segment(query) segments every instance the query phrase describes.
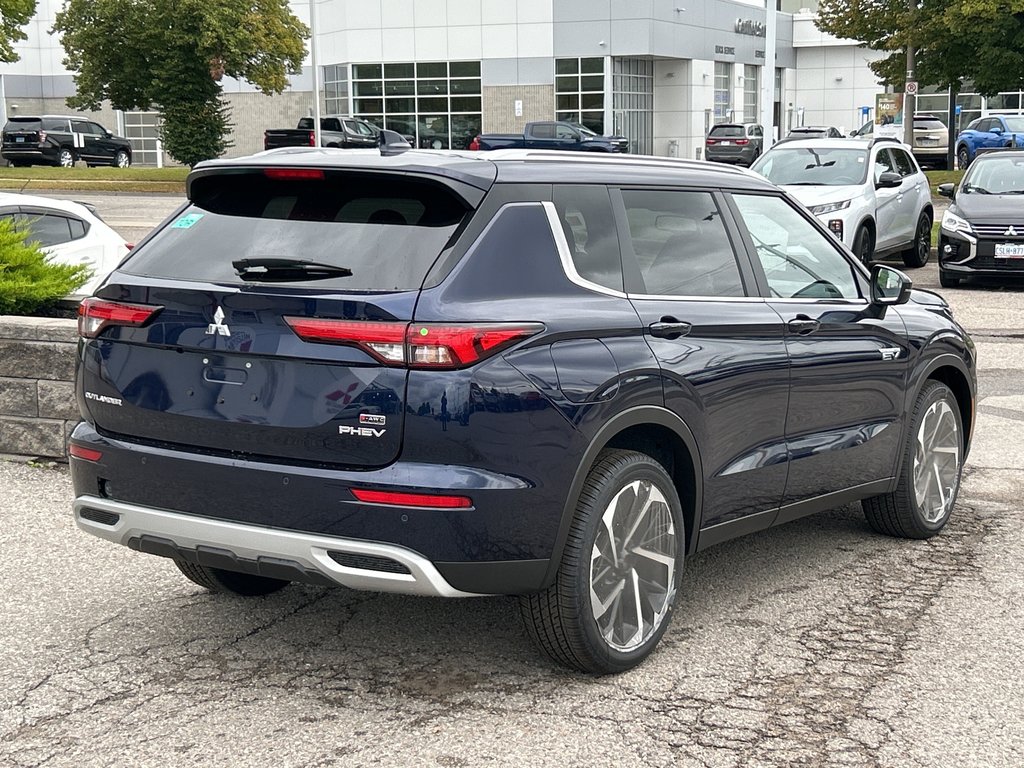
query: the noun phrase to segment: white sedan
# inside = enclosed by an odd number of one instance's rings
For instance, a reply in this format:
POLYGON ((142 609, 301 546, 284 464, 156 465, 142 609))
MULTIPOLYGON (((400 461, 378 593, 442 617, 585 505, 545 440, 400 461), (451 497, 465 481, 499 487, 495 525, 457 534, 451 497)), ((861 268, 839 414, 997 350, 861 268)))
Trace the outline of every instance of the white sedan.
POLYGON ((91 295, 110 271, 112 271, 128 251, 129 247, 121 236, 101 220, 90 207, 76 202, 16 193, 0 193, 0 217, 12 219, 17 227, 26 229, 30 232, 28 240, 38 242, 42 248, 55 262, 70 264, 87 264, 93 271, 92 278, 73 294, 72 299, 91 295))

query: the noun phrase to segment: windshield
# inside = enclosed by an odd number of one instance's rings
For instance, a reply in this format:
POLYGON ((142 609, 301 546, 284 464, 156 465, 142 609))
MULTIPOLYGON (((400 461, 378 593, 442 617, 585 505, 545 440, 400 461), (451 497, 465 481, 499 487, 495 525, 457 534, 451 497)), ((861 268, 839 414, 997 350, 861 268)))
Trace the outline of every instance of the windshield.
POLYGON ((982 155, 970 166, 961 186, 960 194, 1024 194, 1024 157, 1019 155, 1012 157, 993 155, 982 155))
POLYGON ((1024 117, 1006 117, 1005 120, 1008 130, 1012 132, 1024 132, 1024 117))
POLYGON ((570 123, 571 126, 578 131, 585 137, 594 137, 598 136, 598 134, 586 127, 580 124, 576 123, 570 123))
POLYGON ((227 283, 243 283, 232 262, 243 260, 287 259, 342 268, 331 279, 317 280, 316 285, 356 291, 393 291, 419 288, 427 272, 466 214, 467 205, 441 184, 400 175, 386 175, 326 172, 320 180, 278 180, 259 173, 219 174, 194 179, 191 192, 193 205, 146 243, 134 250, 121 271, 145 276, 227 283))
POLYGON ((809 147, 795 148, 778 147, 765 154, 751 168, 777 185, 812 185, 833 186, 856 185, 865 183, 868 154, 867 149, 809 147))

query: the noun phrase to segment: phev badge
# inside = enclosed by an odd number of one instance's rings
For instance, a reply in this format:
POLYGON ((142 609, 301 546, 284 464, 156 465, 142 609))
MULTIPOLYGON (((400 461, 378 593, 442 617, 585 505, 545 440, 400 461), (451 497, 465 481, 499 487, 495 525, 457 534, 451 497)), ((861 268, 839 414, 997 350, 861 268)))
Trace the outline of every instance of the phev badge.
POLYGON ((219 305, 214 314, 214 322, 209 324, 205 333, 209 335, 217 334, 228 337, 231 336, 230 330, 224 322, 225 314, 219 305))

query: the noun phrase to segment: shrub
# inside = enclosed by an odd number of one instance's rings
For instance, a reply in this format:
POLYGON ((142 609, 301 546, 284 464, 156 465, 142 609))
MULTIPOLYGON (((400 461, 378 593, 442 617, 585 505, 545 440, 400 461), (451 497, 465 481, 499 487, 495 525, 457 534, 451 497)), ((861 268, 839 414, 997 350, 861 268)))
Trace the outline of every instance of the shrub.
POLYGON ((88 266, 58 264, 41 251, 37 243, 27 241, 28 231, 16 228, 10 219, 0 219, 0 314, 30 314, 50 309, 60 300, 88 281, 91 271, 88 266))

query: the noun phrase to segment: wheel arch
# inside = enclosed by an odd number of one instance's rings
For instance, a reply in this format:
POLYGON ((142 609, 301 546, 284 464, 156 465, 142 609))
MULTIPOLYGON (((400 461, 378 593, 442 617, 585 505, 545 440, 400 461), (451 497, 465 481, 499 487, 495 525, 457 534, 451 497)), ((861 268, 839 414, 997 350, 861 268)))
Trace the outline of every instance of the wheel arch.
POLYGON ((645 453, 661 463, 672 478, 682 503, 685 532, 686 555, 692 554, 695 550, 700 511, 702 507, 703 477, 699 451, 692 431, 680 417, 663 407, 651 405, 631 408, 616 415, 604 424, 591 441, 576 469, 562 512, 558 533, 542 588, 546 588, 553 582, 561 561, 562 554, 575 511, 576 503, 585 480, 601 451, 607 447, 634 450, 645 453))

